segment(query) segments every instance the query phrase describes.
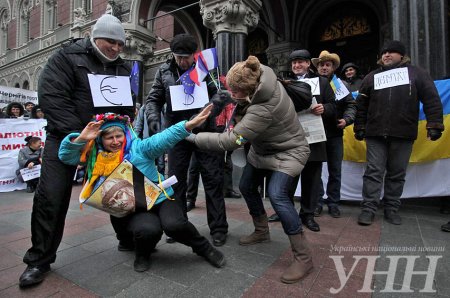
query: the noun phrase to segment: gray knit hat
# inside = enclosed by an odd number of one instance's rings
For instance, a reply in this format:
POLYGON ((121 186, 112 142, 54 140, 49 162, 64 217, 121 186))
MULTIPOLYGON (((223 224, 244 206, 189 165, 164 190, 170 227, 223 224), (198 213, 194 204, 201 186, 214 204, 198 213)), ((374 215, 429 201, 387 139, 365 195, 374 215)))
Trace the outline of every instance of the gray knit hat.
POLYGON ((111 39, 119 41, 125 43, 125 31, 123 26, 119 19, 109 14, 103 14, 97 21, 93 28, 92 33, 92 38, 95 39, 100 38, 111 39))

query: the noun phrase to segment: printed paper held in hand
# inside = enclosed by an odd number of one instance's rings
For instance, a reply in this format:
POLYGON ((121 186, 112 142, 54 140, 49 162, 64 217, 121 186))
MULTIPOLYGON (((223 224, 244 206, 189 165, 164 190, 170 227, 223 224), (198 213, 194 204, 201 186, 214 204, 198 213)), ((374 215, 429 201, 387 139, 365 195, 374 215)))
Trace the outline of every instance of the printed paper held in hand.
POLYGON ((311 105, 309 109, 297 113, 300 123, 305 133, 306 138, 309 144, 315 143, 322 142, 327 140, 323 123, 321 115, 314 115, 311 111, 311 107, 317 105, 317 101, 315 97, 313 97, 311 105))
POLYGON ((172 111, 177 111, 202 108, 209 102, 207 87, 205 82, 201 82, 201 86, 195 86, 193 94, 186 94, 185 90, 183 85, 169 86, 171 99, 172 111))
POLYGON ((20 169, 20 174, 21 172, 22 177, 25 182, 36 178, 39 178, 40 176, 41 165, 35 165, 30 169, 26 168, 20 169))

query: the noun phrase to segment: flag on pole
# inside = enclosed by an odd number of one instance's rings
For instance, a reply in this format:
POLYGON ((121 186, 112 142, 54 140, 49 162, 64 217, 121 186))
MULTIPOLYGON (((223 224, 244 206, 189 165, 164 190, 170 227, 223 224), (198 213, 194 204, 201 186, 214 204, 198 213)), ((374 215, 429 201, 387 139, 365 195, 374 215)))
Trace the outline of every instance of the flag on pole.
POLYGON ((181 83, 183 85, 185 94, 189 95, 193 94, 195 86, 195 82, 191 79, 190 75, 194 70, 194 68, 192 66, 190 69, 186 71, 180 76, 179 80, 181 83))
POLYGON ((132 69, 130 76, 130 86, 133 93, 137 96, 139 93, 139 65, 137 61, 134 61, 132 69))
POLYGON ((341 88, 340 83, 337 77, 335 76, 337 75, 333 75, 333 77, 330 83, 331 86, 334 92, 335 93, 337 92, 335 91, 341 88))
POLYGON ((209 71, 214 69, 218 67, 218 60, 216 48, 211 48, 203 50, 195 55, 196 65, 194 70, 190 74, 191 79, 198 85, 200 85, 200 82, 207 76, 209 71))

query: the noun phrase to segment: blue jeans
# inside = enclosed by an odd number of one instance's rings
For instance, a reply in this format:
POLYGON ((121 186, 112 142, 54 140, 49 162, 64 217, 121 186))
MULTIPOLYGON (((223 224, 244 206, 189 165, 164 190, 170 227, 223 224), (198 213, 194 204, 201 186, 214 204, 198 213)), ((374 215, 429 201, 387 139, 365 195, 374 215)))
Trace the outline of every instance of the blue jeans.
MULTIPOLYGON (((326 202, 328 206, 338 206, 340 200, 341 182, 341 177, 343 154, 343 139, 340 135, 339 137, 334 137, 328 138, 326 142, 327 158, 327 166, 329 175, 326 190, 327 198, 326 202)), ((319 205, 323 207, 324 201, 323 197, 324 195, 324 189, 322 179, 320 182, 320 188, 319 205)))
POLYGON ((302 230, 302 226, 294 205, 291 200, 294 194, 296 186, 294 183, 296 177, 291 176, 282 172, 258 169, 247 163, 243 171, 239 187, 248 207, 250 215, 253 217, 257 217, 266 214, 261 195, 258 191, 259 181, 265 177, 270 176, 268 183, 268 193, 273 208, 280 218, 284 232, 288 235, 294 235, 299 234, 302 230))
POLYGON ((400 198, 402 194, 405 181, 406 172, 414 141, 391 137, 366 137, 367 151, 366 152, 367 160, 367 166, 363 178, 363 192, 362 190, 363 199, 361 206, 363 211, 376 212, 380 199, 382 186, 384 177, 384 195, 383 200, 385 210, 391 210, 398 211, 400 204, 400 198))

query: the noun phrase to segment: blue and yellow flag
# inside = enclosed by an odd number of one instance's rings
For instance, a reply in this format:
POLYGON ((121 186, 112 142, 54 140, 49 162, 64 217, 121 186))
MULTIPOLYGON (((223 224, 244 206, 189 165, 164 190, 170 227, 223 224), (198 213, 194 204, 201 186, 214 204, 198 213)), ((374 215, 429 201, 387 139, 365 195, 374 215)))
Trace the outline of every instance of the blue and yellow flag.
MULTIPOLYGON (((445 129, 441 138, 436 141, 431 141, 427 139, 426 119, 423 109, 423 105, 420 104, 418 131, 418 136, 413 146, 413 150, 410 159, 410 163, 416 163, 433 161, 439 159, 443 159, 450 158, 450 80, 440 80, 435 82, 439 95, 440 95, 443 107, 443 116, 445 129)), ((366 162, 366 143, 358 141, 354 138, 353 125, 346 127, 344 134, 344 160, 356 162, 366 162)))
POLYGON ((137 61, 134 61, 133 67, 130 76, 130 86, 133 93, 137 96, 139 92, 139 65, 137 61))

